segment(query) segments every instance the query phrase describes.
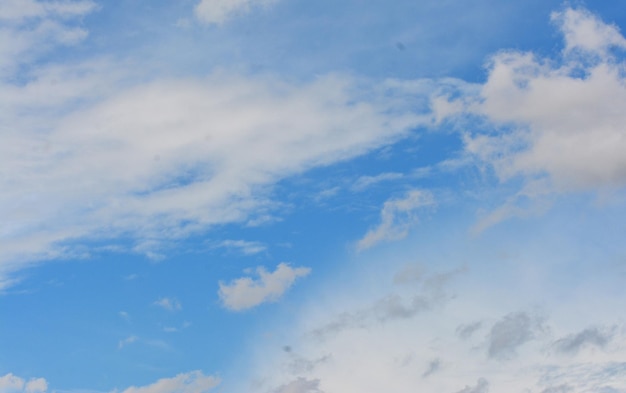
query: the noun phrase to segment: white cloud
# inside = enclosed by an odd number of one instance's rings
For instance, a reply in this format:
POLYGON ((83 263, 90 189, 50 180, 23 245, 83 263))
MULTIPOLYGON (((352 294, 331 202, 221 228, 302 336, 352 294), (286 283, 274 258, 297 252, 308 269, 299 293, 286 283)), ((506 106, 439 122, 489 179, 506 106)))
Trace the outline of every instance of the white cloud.
POLYGON ((136 239, 135 251, 157 258, 162 257, 161 243, 170 242, 222 223, 266 220, 272 214, 271 187, 276 181, 320 165, 326 165, 350 158, 396 140, 417 124, 428 122, 425 117, 413 113, 395 98, 377 96, 376 89, 341 76, 325 76, 307 84, 290 84, 268 76, 248 77, 219 73, 201 79, 156 81, 132 88, 120 88, 120 68, 105 61, 45 68, 21 87, 5 81, 6 89, 0 89, 0 102, 7 106, 2 121, 4 130, 0 150, 0 167, 11 169, 0 177, 0 212, 5 218, 0 225, 0 276, 7 280, 9 274, 34 261, 74 256, 72 241, 88 237, 113 238, 123 235, 136 239))
POLYGON ((245 255, 252 255, 260 253, 266 251, 267 249, 266 245, 260 242, 255 241, 235 240, 229 239, 210 245, 211 248, 224 248, 232 250, 237 250, 245 255))
POLYGON ((429 192, 422 190, 410 190, 403 198, 391 199, 385 202, 380 214, 381 218, 380 224, 366 233, 364 237, 357 242, 357 250, 363 250, 369 248, 382 241, 390 241, 402 239, 407 235, 410 229, 417 221, 416 211, 420 208, 434 204, 434 198, 429 192))
POLYGON ((605 23, 599 18, 585 9, 576 9, 568 8, 561 12, 556 12, 552 13, 551 18, 559 27, 564 36, 565 42, 565 54, 577 51, 581 51, 606 56, 609 49, 613 47, 626 48, 626 41, 620 32, 617 26, 605 23))
POLYGON ((382 173, 374 176, 362 176, 357 179, 351 188, 356 191, 363 191, 371 186, 381 182, 390 181, 400 179, 404 177, 403 173, 390 172, 386 173, 382 173))
POLYGON ((47 381, 42 378, 35 378, 28 380, 15 376, 11 372, 3 376, 0 376, 0 392, 5 393, 41 393, 46 392, 48 388, 47 381))
POLYGON ((172 378, 163 378, 150 385, 139 387, 130 387, 122 391, 122 393, 205 393, 217 386, 220 382, 219 378, 204 375, 201 371, 193 371, 186 373, 182 373, 172 378))
POLYGON ((253 279, 249 277, 238 278, 227 284, 220 282, 219 287, 219 296, 226 308, 236 311, 242 311, 259 305, 265 302, 277 301, 294 283, 298 278, 307 276, 311 272, 311 268, 301 267, 293 268, 288 264, 284 263, 280 263, 274 272, 268 272, 262 267, 257 268, 258 279, 253 279))
POLYGON ((139 338, 136 336, 130 336, 118 342, 118 349, 121 349, 130 344, 132 344, 138 341, 139 338))
POLYGON ((22 64, 27 64, 39 55, 59 44, 64 45, 72 45, 83 40, 87 35, 87 31, 79 27, 69 25, 65 22, 92 12, 97 9, 97 5, 91 1, 62 1, 43 2, 31 0, 5 0, 0 3, 0 21, 4 23, 0 31, 0 77, 8 76, 22 64))
POLYGON ((197 5, 195 9, 195 14, 197 18, 203 22, 210 24, 222 24, 227 20, 237 15, 249 12, 251 8, 265 6, 266 6, 271 4, 278 0, 201 0, 197 5))
MULTIPOLYGON (((585 191, 614 190, 626 186, 626 112, 626 82, 623 56, 609 49, 626 48, 626 41, 615 26, 604 23, 598 17, 583 9, 568 8, 561 12, 551 15, 565 38, 565 50, 559 59, 540 58, 533 54, 514 51, 501 52, 491 58, 487 80, 476 96, 466 95, 447 104, 447 109, 435 117, 461 115, 462 121, 467 121, 466 114, 477 115, 481 120, 470 125, 471 131, 464 134, 465 147, 468 154, 491 167, 500 181, 505 182, 516 178, 524 180, 522 189, 502 206, 487 216, 475 228, 480 230, 510 217, 532 215, 545 209, 546 197, 559 193, 585 191)), ((443 99, 440 95, 435 101, 435 111, 443 99)))
POLYGON ((181 304, 177 299, 173 298, 163 297, 154 302, 153 304, 163 308, 164 309, 168 311, 179 311, 183 308, 181 304))

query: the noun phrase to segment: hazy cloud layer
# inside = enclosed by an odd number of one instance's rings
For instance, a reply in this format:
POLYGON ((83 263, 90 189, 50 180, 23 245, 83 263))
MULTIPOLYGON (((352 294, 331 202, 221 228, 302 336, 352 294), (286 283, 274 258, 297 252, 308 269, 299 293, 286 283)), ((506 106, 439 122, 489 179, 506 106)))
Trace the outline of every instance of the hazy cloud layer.
POLYGON ((232 17, 249 12, 253 8, 269 5, 279 0, 201 0, 195 8, 195 14, 198 19, 207 24, 222 24, 232 17))
POLYGON ((475 386, 467 386, 461 390, 460 390, 456 393, 487 393, 489 390, 489 384, 487 380, 483 378, 480 378, 477 382, 475 386))
POLYGON ((219 287, 219 296, 224 306, 229 309, 235 311, 240 311, 254 307, 266 302, 270 302, 278 300, 295 282, 299 278, 307 276, 311 272, 311 268, 301 267, 292 268, 289 264, 280 263, 274 272, 268 272, 264 267, 259 267, 256 271, 259 279, 255 279, 248 277, 244 277, 236 279, 227 284, 220 282, 219 287))
POLYGON ((319 388, 319 380, 308 380, 304 378, 299 378, 295 380, 274 390, 273 393, 323 393, 319 388))

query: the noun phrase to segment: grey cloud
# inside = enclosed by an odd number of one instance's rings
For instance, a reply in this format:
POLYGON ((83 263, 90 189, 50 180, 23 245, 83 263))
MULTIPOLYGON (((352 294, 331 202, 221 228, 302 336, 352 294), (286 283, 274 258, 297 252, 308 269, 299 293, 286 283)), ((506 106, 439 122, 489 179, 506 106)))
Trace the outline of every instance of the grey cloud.
POLYGON ((300 374, 309 373, 313 371, 318 365, 325 363, 329 361, 331 357, 330 355, 326 355, 315 359, 307 359, 298 355, 294 355, 292 360, 288 363, 287 367, 292 374, 300 374))
POLYGON ((328 335, 335 334, 347 329, 356 328, 364 328, 375 323, 384 323, 395 320, 409 319, 414 317, 418 314, 432 309, 443 304, 454 297, 446 291, 445 287, 452 278, 466 270, 464 269, 456 269, 451 271, 433 275, 423 280, 421 287, 421 292, 408 299, 396 294, 390 294, 375 301, 368 307, 351 312, 344 312, 338 315, 334 320, 319 328, 313 330, 311 334, 318 338, 323 338, 328 335))
POLYGON ((474 333, 475 332, 482 327, 482 323, 483 322, 480 321, 469 324, 463 325, 459 325, 456 330, 457 335, 462 339, 466 340, 470 338, 474 333))
POLYGON ((309 380, 303 378, 299 378, 295 380, 272 391, 272 393, 323 393, 319 388, 319 379, 309 380))
POLYGON ((549 387, 541 391, 543 392, 540 393, 567 393, 573 390, 572 386, 565 384, 564 384, 557 386, 549 387))
POLYGON ((429 364, 426 370, 422 375, 423 378, 425 378, 440 370, 441 368, 441 360, 437 358, 437 359, 432 360, 429 364))
POLYGON ((471 387, 472 386, 467 386, 463 389, 457 392, 458 393, 487 393, 489 389, 489 384, 487 380, 483 378, 480 378, 475 386, 471 387))
POLYGON ((610 342, 613 336, 613 332, 603 332, 596 328, 588 328, 576 334, 573 334, 558 340, 553 345, 558 352, 566 354, 576 354, 579 350, 585 346, 595 346, 603 348, 610 342))
POLYGON ((570 391, 565 389, 570 386, 572 392, 615 393, 617 392, 622 393, 626 392, 626 382, 624 378, 626 374, 626 362, 587 362, 585 363, 578 363, 567 366, 554 366, 545 367, 543 374, 539 380, 539 385, 548 386, 542 393, 563 393, 570 391))
POLYGON ((533 339, 538 331, 543 330, 543 320, 537 316, 533 316, 525 312, 519 312, 515 313, 511 313, 505 316, 493 325, 487 337, 488 341, 488 356, 491 358, 502 359, 506 359, 514 356, 517 348, 527 342, 533 339))

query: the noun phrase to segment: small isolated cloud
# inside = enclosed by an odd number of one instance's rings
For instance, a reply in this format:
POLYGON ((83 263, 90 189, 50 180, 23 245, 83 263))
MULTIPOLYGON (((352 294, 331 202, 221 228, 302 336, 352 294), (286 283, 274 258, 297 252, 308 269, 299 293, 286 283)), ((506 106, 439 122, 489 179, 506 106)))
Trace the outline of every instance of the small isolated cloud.
POLYGON ((146 386, 138 387, 133 386, 126 389, 121 393, 205 393, 217 386, 221 382, 218 378, 211 376, 204 375, 201 371, 194 371, 186 373, 182 373, 172 378, 164 378, 159 380, 152 384, 146 386))
POLYGON ((41 393, 46 392, 48 387, 47 382, 44 378, 33 378, 29 380, 26 380, 11 373, 9 373, 3 376, 0 376, 0 392, 5 393, 41 393))
POLYGON ((556 351, 565 354, 577 354, 583 347, 590 346, 595 346, 603 349, 611 340, 613 336, 612 332, 602 331, 597 328, 588 328, 578 333, 567 336, 556 341, 554 344, 556 351))
POLYGON ((121 311, 117 313, 121 318, 127 321, 130 321, 130 316, 128 312, 125 311, 121 311))
POLYGON ((239 14, 243 14, 249 12, 252 8, 270 5, 277 0, 202 0, 195 6, 195 14, 198 19, 205 23, 218 25, 222 24, 231 18, 239 14))
POLYGON ((118 342, 118 349, 121 349, 128 345, 129 345, 136 342, 139 338, 136 336, 130 336, 118 342))
POLYGON ((272 393, 323 393, 319 388, 320 381, 318 379, 312 380, 308 380, 301 377, 285 385, 283 385, 273 391, 272 393))
POLYGON ((153 304, 162 308, 168 311, 179 311, 183 308, 181 304, 177 299, 173 298, 163 297, 154 302, 153 304))
POLYGON ((258 279, 247 277, 238 278, 227 284, 220 282, 218 294, 224 306, 229 309, 235 311, 242 311, 259 305, 265 302, 277 301, 294 283, 298 278, 307 276, 312 270, 306 267, 300 267, 292 268, 288 263, 280 263, 274 272, 268 272, 264 267, 259 267, 256 271, 258 279))
POLYGON ((421 190, 410 190, 404 197, 396 199, 391 199, 385 202, 380 214, 381 218, 380 224, 376 227, 367 232, 365 236, 356 244, 359 251, 369 248, 382 241, 388 241, 399 240, 406 237, 411 227, 417 222, 418 218, 416 214, 416 210, 425 206, 429 206, 434 204, 434 199, 431 193, 421 190))
POLYGON ((260 242, 255 241, 237 240, 231 240, 229 239, 210 245, 210 248, 215 249, 221 249, 233 250, 241 253, 245 255, 252 255, 257 254, 263 252, 267 250, 267 246, 260 242))
POLYGON ((493 325, 487 337, 488 341, 488 357, 498 359, 507 359, 514 356, 518 347, 535 338, 537 332, 543 329, 543 320, 526 312, 519 312, 515 313, 511 313, 505 316, 493 325))
POLYGON ((480 378, 475 386, 467 386, 463 389, 457 392, 460 393, 487 393, 489 389, 489 384, 487 380, 483 378, 480 378))

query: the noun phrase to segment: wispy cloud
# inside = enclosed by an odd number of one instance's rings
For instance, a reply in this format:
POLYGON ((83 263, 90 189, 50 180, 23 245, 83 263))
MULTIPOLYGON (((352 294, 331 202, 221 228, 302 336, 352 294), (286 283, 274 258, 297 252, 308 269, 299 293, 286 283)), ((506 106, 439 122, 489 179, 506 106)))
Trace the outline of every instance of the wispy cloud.
POLYGON ((566 354, 576 354, 583 348, 587 346, 594 346, 600 348, 604 348, 611 340, 615 332, 608 330, 603 331, 596 327, 588 328, 578 333, 564 337, 554 342, 553 346, 558 352, 566 354))
POLYGON ((422 190, 411 190, 405 194, 402 198, 391 199, 385 202, 380 214, 380 224, 366 233, 364 237, 357 242, 357 250, 364 250, 373 246, 383 241, 390 241, 402 239, 407 236, 411 227, 417 223, 418 219, 416 212, 418 209, 427 206, 431 206, 435 204, 433 196, 430 192, 422 190))
POLYGON ((195 14, 198 19, 205 23, 218 25, 239 14, 243 14, 248 12, 253 8, 257 8, 269 5, 279 0, 201 0, 197 5, 195 9, 195 14))
POLYGON ((401 173, 391 172, 383 173, 373 176, 362 176, 357 179, 352 186, 352 189, 356 191, 362 191, 376 184, 383 182, 401 179, 405 176, 401 173))
POLYGON ((162 308, 168 311, 179 311, 183 308, 181 304, 176 298, 172 298, 164 297, 155 301, 153 304, 162 308))
POLYGON ((133 335, 119 341, 118 344, 118 349, 121 349, 125 347, 138 341, 139 337, 133 335))
POLYGON ((236 279, 227 284, 222 282, 219 283, 219 296, 224 306, 229 309, 235 311, 240 311, 255 307, 265 302, 277 301, 295 282, 299 278, 307 276, 312 270, 306 267, 299 267, 293 268, 288 264, 284 263, 280 263, 274 272, 268 272, 264 267, 259 267, 256 271, 259 279, 255 279, 248 277, 244 277, 236 279))
POLYGON ((233 250, 241 253, 245 255, 252 255, 261 253, 267 250, 267 246, 260 242, 254 241, 238 240, 234 240, 230 239, 214 243, 209 243, 209 247, 213 249, 220 249, 233 250))

